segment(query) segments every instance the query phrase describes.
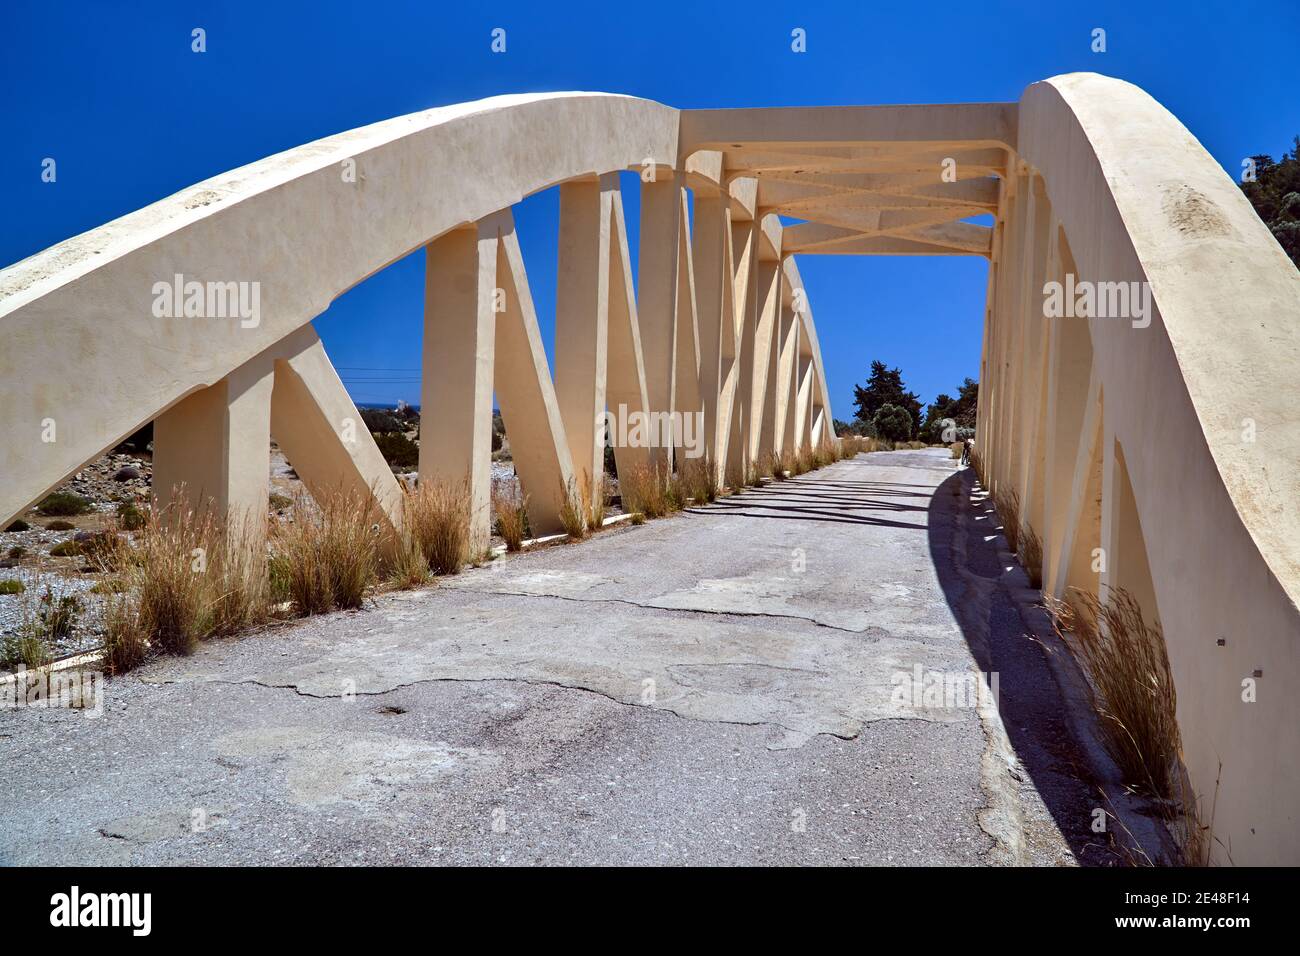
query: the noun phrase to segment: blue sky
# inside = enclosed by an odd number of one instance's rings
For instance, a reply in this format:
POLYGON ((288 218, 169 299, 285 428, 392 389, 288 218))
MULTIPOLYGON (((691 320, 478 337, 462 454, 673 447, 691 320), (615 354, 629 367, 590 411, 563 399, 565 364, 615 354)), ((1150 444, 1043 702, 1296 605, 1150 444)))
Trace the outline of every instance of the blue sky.
MULTIPOLYGON (((758 3, 750 4, 568 3, 144 2, 4 2, 0 9, 0 110, 7 131, 0 147, 0 267, 218 173, 335 132, 396 115, 505 92, 595 90, 633 94, 681 107, 1012 101, 1035 79, 1088 69, 1134 81, 1170 109, 1235 177, 1245 155, 1282 152, 1300 130, 1300 86, 1295 69, 1300 10, 1288 0, 1255 17, 1250 6, 1222 3, 758 3), (492 54, 489 35, 495 26, 507 29, 507 53, 492 54), (190 30, 207 30, 207 53, 190 52, 190 30), (806 29, 808 52, 791 53, 790 30, 806 29), (1107 30, 1107 53, 1090 52, 1092 28, 1107 30), (58 161, 57 183, 41 183, 41 160, 58 161)), ((800 263, 816 319, 836 416, 850 419, 852 388, 876 357, 902 368, 907 384, 928 401, 978 370, 986 266, 981 258, 802 257, 800 263)), ((417 400, 423 264, 418 254, 396 264, 338 299, 315 323, 357 401, 417 400)), ((515 214, 547 345, 551 348, 557 199, 552 191, 527 200, 515 214)), ((624 198, 635 243, 636 191, 630 176, 624 198)))

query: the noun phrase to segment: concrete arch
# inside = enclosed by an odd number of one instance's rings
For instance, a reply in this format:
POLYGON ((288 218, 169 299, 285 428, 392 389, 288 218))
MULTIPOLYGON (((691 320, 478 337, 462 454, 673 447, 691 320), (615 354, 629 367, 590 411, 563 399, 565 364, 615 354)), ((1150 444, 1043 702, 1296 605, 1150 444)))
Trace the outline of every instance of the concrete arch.
MULTIPOLYGON (((1163 625, 1178 694, 1185 760, 1207 821, 1214 815, 1215 859, 1279 864, 1300 858, 1297 796, 1300 791, 1300 701, 1289 691, 1300 678, 1300 512, 1290 505, 1300 497, 1300 416, 1290 400, 1300 359, 1300 276, 1232 180, 1174 117, 1137 86, 1093 74, 1071 74, 1029 86, 1020 103, 1017 188, 998 265, 1021 275, 1020 289, 992 288, 994 332, 1008 357, 1028 356, 1027 336, 1042 330, 1042 284, 1073 270, 1079 280, 1150 284, 1150 326, 1118 318, 1060 319, 1047 360, 1057 426, 1042 534, 1056 594, 1079 575, 1077 551, 1072 563, 1073 522, 1086 512, 1100 462, 1100 540, 1109 562, 1100 584, 1127 587, 1163 625), (1242 703, 1242 681, 1258 681, 1258 702, 1242 703)), ((1015 488, 1024 502, 1035 494, 1024 461, 1038 403, 1028 381, 996 364, 987 371, 1003 427, 984 421, 994 487, 1015 488)))
POLYGON ((677 111, 649 101, 614 95, 577 93, 504 96, 404 116, 320 140, 218 176, 0 271, 0 325, 8 344, 0 358, 0 405, 9 411, 0 423, 0 510, 6 520, 71 473, 186 396, 215 383, 321 314, 333 299, 378 270, 458 226, 476 222, 533 193, 566 180, 655 163, 671 166, 676 160, 677 111), (213 319, 180 320, 153 316, 154 284, 178 274, 200 282, 241 280, 261 282, 261 322, 252 328, 213 319), (56 385, 42 383, 44 369, 75 368, 56 385), (41 441, 42 422, 54 421, 56 441, 41 441), (347 162, 354 162, 355 183, 343 178, 347 162))
MULTIPOLYGON (((0 324, 11 347, 0 358, 0 403, 11 412, 0 423, 0 513, 4 522, 150 419, 165 438, 155 459, 155 490, 186 486, 192 498, 258 514, 264 458, 257 450, 269 429, 288 448, 309 488, 338 484, 373 491, 391 526, 400 522, 401 494, 309 325, 339 294, 421 246, 427 247, 426 354, 425 398, 457 409, 439 428, 440 454, 421 456, 421 475, 465 476, 474 494, 476 539, 486 536, 488 483, 484 447, 498 337, 512 418, 547 424, 527 456, 534 528, 558 529, 559 487, 598 468, 602 456, 585 410, 625 403, 643 412, 652 393, 668 412, 724 407, 728 429, 763 413, 765 394, 739 395, 740 370, 706 401, 688 355, 699 350, 695 284, 684 196, 688 188, 722 198, 717 242, 748 222, 778 258, 781 229, 774 216, 759 230, 755 213, 756 180, 725 175, 715 155, 678 153, 679 111, 650 101, 609 94, 557 93, 497 97, 397 118, 307 144, 202 183, 0 271, 0 324), (508 215, 512 204, 551 185, 562 187, 559 363, 552 385, 508 215), (643 224, 642 262, 630 263, 617 172, 643 171, 646 206, 668 210, 643 224), (223 318, 157 314, 161 294, 182 314, 191 283, 207 286, 223 318), (638 266, 653 302, 649 356, 644 358, 631 270, 638 266), (230 317, 224 307, 248 285, 257 316, 230 317), (70 365, 78 370, 55 387, 43 383, 42 370, 70 365), (468 246, 453 236, 475 229, 468 246), (518 382, 521 369, 537 381, 518 382), (498 333, 498 311, 509 325, 498 333)), ((807 413, 829 423, 829 406, 809 310, 800 311, 819 386, 807 413)), ((715 465, 748 465, 752 443, 719 442, 715 465)), ((732 326, 716 346, 733 357, 744 338, 746 325, 731 311, 732 326)), ((745 301, 754 277, 736 275, 718 308, 745 301)), ((789 261, 783 281, 803 295, 797 268, 789 261)))

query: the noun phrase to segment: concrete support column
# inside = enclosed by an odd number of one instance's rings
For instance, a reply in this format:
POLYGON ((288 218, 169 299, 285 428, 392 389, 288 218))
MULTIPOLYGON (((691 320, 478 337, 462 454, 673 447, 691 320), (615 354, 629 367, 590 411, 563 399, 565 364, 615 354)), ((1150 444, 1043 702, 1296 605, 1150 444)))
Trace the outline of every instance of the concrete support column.
POLYGON ((1059 534, 1055 531, 1047 536, 1044 543, 1044 590, 1058 598, 1063 598, 1070 587, 1098 594, 1100 568, 1095 550, 1101 548, 1102 448, 1102 426, 1104 411, 1099 378, 1094 374, 1086 387, 1086 395, 1081 404, 1081 418, 1076 446, 1066 452, 1070 462, 1068 484, 1064 492, 1059 519, 1059 534))
MULTIPOLYGON (((797 357, 797 379, 795 426, 793 449, 796 453, 810 448, 813 379, 812 356, 800 353, 797 357)), ((801 331, 801 349, 804 344, 804 338, 801 331)))
POLYGON ((1019 494, 1018 482, 1022 449, 1019 441, 1020 412, 1023 395, 1023 385, 1021 374, 1027 309, 1034 255, 1032 230, 1035 202, 1028 175, 1023 173, 1017 179, 1018 204, 1015 268, 1008 278, 1012 286, 1009 305, 1004 371, 1006 384, 1001 412, 1001 444, 1004 450, 999 471, 1002 486, 1019 494))
POLYGON ((692 242, 697 294, 700 360, 699 384, 704 415, 704 448, 720 473, 725 445, 719 438, 720 399, 723 383, 723 344, 724 324, 729 325, 730 316, 726 306, 729 295, 726 285, 729 281, 726 248, 730 241, 730 217, 726 197, 696 191, 694 205, 694 230, 692 242))
POLYGON ((1100 577, 1101 595, 1104 600, 1112 590, 1123 588, 1135 598, 1148 622, 1158 619, 1159 615, 1139 514, 1122 448, 1116 439, 1110 423, 1105 422, 1102 429, 1101 546, 1104 550, 1105 566, 1100 577))
POLYGON ((600 440, 606 401, 608 346, 610 252, 610 199, 607 180, 588 179, 561 184, 556 303, 556 394, 575 476, 580 483, 598 481, 603 473, 603 446, 600 440))
POLYGON ((567 488, 574 475, 570 455, 511 213, 507 210, 493 216, 485 225, 498 229, 497 274, 504 294, 503 309, 497 318, 494 378, 494 388, 510 443, 515 469, 526 498, 530 526, 535 536, 562 530, 561 511, 567 500, 567 488))
POLYGON ((1041 443, 1037 441, 1037 428, 1041 418, 1044 335, 1045 325, 1043 288, 1048 272, 1048 258, 1052 217, 1050 203, 1041 177, 1033 174, 1028 185, 1030 204, 1026 236, 1027 248, 1020 309, 1022 329, 1019 354, 1013 357, 1013 366, 1016 370, 1018 399, 1014 409, 1015 471, 1012 478, 1020 498, 1022 519, 1039 531, 1042 526, 1042 497, 1040 485, 1043 465, 1041 443))
MULTIPOLYGON (((976 443, 982 456, 990 439, 989 428, 989 410, 993 395, 992 371, 994 363, 993 343, 996 330, 997 293, 1003 253, 1003 244, 1005 233, 1005 220, 999 216, 993 225, 994 232, 991 240, 985 305, 979 381, 980 387, 976 423, 976 443)), ((1005 178, 1000 181, 998 209, 1004 215, 1007 208, 1009 193, 1005 178)))
POLYGON ((340 492, 353 496, 357 502, 372 500, 388 546, 396 545, 396 532, 401 523, 404 494, 338 376, 312 326, 307 324, 275 345, 275 374, 270 406, 272 436, 308 490, 318 500, 340 492))
POLYGON ((998 260, 991 279, 994 283, 991 296, 989 324, 990 334, 979 400, 982 422, 979 426, 979 452, 983 460, 987 491, 992 491, 995 484, 995 463, 1000 451, 998 446, 1000 409, 1004 384, 1002 354, 1006 323, 1007 274, 1011 255, 1011 226, 1015 213, 1015 196, 1011 188, 1004 188, 1004 218, 997 223, 995 240, 999 251, 998 260))
MULTIPOLYGON (((1043 438, 1045 467, 1043 540, 1046 582, 1054 581, 1069 529, 1069 514, 1078 450, 1090 436, 1084 434, 1084 422, 1088 407, 1090 381, 1093 373, 1093 354, 1088 323, 1082 319, 1058 318, 1049 322, 1046 422, 1043 438)), ((1052 237, 1049 278, 1061 282, 1074 267, 1067 243, 1058 226, 1052 237)))
POLYGON ((782 303, 784 270, 779 259, 760 261, 758 280, 760 303, 755 342, 755 364, 752 399, 753 416, 751 432, 751 456, 765 462, 778 449, 777 426, 777 409, 780 386, 779 366, 782 337, 780 319, 784 311, 782 303))
MULTIPOLYGON (((620 190, 617 175, 611 174, 601 180, 610 204, 609 295, 608 315, 606 404, 618 416, 620 433, 614 443, 616 464, 622 475, 649 462, 651 450, 647 443, 656 439, 647 434, 642 442, 633 441, 634 421, 649 411, 643 350, 639 328, 639 318, 620 190), (628 440, 624 442, 623 429, 628 429, 628 440)), ((647 423, 646 431, 650 431, 649 418, 642 417, 647 423)))
POLYGON ((269 353, 263 353, 212 385, 190 395, 157 416, 154 425, 153 490, 159 505, 206 510, 236 526, 240 522, 249 522, 248 530, 260 540, 267 517, 269 491, 271 398, 274 382, 274 361, 269 353))
POLYGON ((728 457, 734 477, 732 484, 742 483, 752 467, 752 452, 751 435, 753 427, 755 366, 756 355, 755 351, 759 306, 759 263, 760 225, 757 219, 750 219, 733 225, 733 246, 736 258, 735 292, 736 324, 736 382, 732 405, 732 424, 728 457))
POLYGON ((486 550, 491 532, 490 480, 492 403, 495 342, 496 238, 494 232, 476 227, 454 230, 426 246, 426 268, 421 433, 419 471, 420 481, 466 482, 471 505, 470 553, 486 550))
POLYGON ((1027 177, 1016 176, 1010 221, 1006 234, 1006 256, 999 298, 998 319, 1000 330, 996 375, 998 383, 993 428, 993 459, 990 470, 994 490, 1011 489, 1012 430, 1013 410, 1017 396, 1012 359, 1017 354, 1020 331, 1022 292, 1026 246, 1026 228, 1028 200, 1026 193, 1027 177))
POLYGON ((799 437, 798 432, 799 404, 801 331, 799 316, 791 305, 783 306, 783 318, 789 321, 789 327, 786 332, 782 357, 781 389, 784 394, 781 429, 781 450, 797 455, 799 437))
MULTIPOLYGON (((645 368, 647 397, 651 411, 668 413, 676 409, 679 322, 678 309, 683 305, 680 293, 681 278, 680 235, 682 227, 684 173, 658 170, 655 181, 641 183, 637 299, 639 324, 645 368)), ((651 449, 650 460, 667 468, 672 468, 672 447, 651 449)))
POLYGON ((675 373, 674 388, 674 409, 682 412, 684 437, 688 434, 691 442, 682 442, 683 454, 698 455, 704 448, 704 409, 701 386, 701 357, 697 298, 686 192, 682 189, 679 193, 680 201, 679 230, 677 246, 678 264, 678 293, 675 373))

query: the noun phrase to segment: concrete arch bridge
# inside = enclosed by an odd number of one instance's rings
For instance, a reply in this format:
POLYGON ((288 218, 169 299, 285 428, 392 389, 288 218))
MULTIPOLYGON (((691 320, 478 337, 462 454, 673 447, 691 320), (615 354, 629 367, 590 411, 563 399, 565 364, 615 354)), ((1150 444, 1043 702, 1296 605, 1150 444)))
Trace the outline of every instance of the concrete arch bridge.
MULTIPOLYGON (((390 524, 400 521, 401 489, 359 418, 310 323, 335 297, 406 254, 425 248, 424 385, 420 475, 469 477, 477 540, 487 537, 492 398, 498 396, 536 530, 556 527, 564 484, 601 470, 600 420, 606 409, 702 415, 705 448, 723 480, 763 455, 833 443, 832 414, 813 317, 795 260, 800 255, 974 255, 988 258, 978 438, 992 492, 1016 491, 1025 521, 1042 538, 1045 593, 1126 587, 1164 627, 1177 685, 1186 766, 1214 821, 1220 859, 1267 862, 1300 860, 1300 703, 1291 689, 1300 684, 1300 414, 1292 401, 1300 355, 1300 277, 1232 181, 1177 119, 1135 86, 1092 74, 1066 74, 1029 86, 1018 103, 681 111, 634 97, 581 93, 504 96, 412 114, 326 138, 220 175, 0 271, 0 523, 8 520, 143 424, 155 421, 155 485, 214 500, 221 509, 265 513, 269 440, 273 435, 310 489, 340 485, 374 496, 390 524), (555 369, 548 368, 510 210, 522 198, 556 185, 560 193, 555 369), (642 171, 639 261, 630 259, 618 173, 642 171)), ((673 450, 617 448, 620 468, 673 450)))

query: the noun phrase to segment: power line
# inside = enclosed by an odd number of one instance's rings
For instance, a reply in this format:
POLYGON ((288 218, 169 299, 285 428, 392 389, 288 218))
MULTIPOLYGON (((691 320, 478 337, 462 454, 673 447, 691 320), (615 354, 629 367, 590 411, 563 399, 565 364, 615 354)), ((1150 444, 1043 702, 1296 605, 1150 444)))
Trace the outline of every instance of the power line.
POLYGON ((336 365, 336 370, 359 371, 394 372, 421 372, 422 368, 390 367, 360 367, 336 365))

